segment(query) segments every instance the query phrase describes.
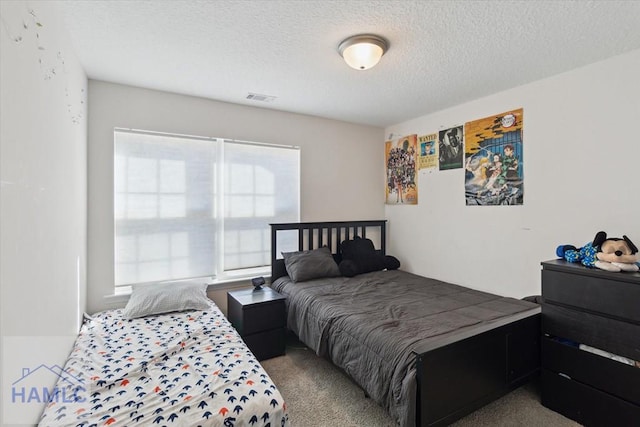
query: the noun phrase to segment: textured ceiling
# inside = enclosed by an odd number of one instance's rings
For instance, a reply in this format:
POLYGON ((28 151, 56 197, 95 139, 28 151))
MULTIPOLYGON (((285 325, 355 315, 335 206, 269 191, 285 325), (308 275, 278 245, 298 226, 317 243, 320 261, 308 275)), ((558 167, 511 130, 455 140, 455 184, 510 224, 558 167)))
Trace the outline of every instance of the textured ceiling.
POLYGON ((77 54, 90 78, 255 106, 294 112, 383 127, 533 81, 632 50, 640 48, 640 1, 370 1, 256 0, 184 1, 59 1, 77 54), (362 33, 376 33, 390 41, 390 48, 377 66, 367 72, 348 68, 337 52, 337 46, 345 37, 362 33), (267 103, 246 100, 248 92, 277 96, 275 101, 267 103))

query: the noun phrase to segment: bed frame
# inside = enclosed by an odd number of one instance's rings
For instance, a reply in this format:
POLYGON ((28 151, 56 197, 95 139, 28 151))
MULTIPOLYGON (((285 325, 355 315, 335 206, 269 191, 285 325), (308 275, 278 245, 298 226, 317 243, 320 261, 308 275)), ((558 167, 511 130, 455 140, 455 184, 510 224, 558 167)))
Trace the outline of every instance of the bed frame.
MULTIPOLYGON (((443 339, 415 351, 417 374, 416 426, 443 426, 448 425, 525 383, 540 372, 540 309, 538 308, 490 324, 480 330, 475 329, 473 334, 457 336, 454 341, 443 339)), ((386 251, 386 220, 366 221, 315 222, 271 224, 271 261, 272 269, 271 282, 287 274, 283 259, 278 257, 278 234, 285 231, 297 231, 298 250, 310 250, 326 245, 331 249, 337 262, 341 261, 340 242, 354 236, 367 237, 367 231, 383 255, 386 251)))

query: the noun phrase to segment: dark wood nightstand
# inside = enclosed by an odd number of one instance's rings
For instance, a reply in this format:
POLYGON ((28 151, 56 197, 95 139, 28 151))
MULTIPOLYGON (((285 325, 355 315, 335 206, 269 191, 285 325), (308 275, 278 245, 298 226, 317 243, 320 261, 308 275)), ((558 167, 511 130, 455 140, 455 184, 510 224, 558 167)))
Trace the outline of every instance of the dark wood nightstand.
POLYGON ((263 288, 259 290, 252 289, 227 292, 228 314, 229 320, 258 360, 267 359, 285 354, 286 332, 285 297, 270 288, 263 288))

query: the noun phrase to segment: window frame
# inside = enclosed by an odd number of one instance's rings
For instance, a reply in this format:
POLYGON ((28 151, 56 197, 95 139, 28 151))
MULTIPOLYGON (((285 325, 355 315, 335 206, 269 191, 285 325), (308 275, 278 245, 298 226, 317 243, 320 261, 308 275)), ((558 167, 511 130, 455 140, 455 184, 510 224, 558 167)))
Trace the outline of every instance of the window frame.
MULTIPOLYGON (((156 283, 166 280, 138 281, 130 283, 117 283, 117 260, 116 253, 118 246, 118 223, 117 213, 118 205, 116 199, 118 195, 116 182, 118 178, 116 174, 117 150, 116 137, 117 133, 136 134, 212 142, 216 144, 215 155, 215 166, 212 175, 215 175, 214 196, 211 197, 215 205, 212 212, 215 218, 216 236, 214 246, 215 258, 212 262, 215 271, 213 275, 193 277, 169 278, 165 281, 176 281, 200 279, 209 284, 220 284, 243 280, 260 275, 268 274, 270 267, 267 256, 267 264, 258 266, 233 269, 225 269, 225 238, 226 200, 228 196, 225 192, 225 148, 230 144, 236 144, 244 146, 256 146, 262 148, 269 148, 293 150, 297 152, 296 171, 297 178, 295 199, 297 203, 294 221, 300 221, 301 203, 301 146, 293 145, 277 144, 213 137, 152 131, 128 128, 115 127, 113 131, 114 150, 113 179, 113 207, 112 211, 113 219, 114 256, 113 260, 114 276, 114 288, 115 294, 129 293, 133 284, 156 283)), ((257 216, 248 216, 247 221, 256 220, 257 216)), ((255 203, 256 194, 254 185, 252 194, 255 203)), ((275 219, 269 218, 267 224, 272 223, 275 219)), ((282 222, 293 222, 288 219, 282 222)), ((278 195, 276 189, 273 195, 278 195)), ((159 188, 156 194, 160 194, 159 188)))

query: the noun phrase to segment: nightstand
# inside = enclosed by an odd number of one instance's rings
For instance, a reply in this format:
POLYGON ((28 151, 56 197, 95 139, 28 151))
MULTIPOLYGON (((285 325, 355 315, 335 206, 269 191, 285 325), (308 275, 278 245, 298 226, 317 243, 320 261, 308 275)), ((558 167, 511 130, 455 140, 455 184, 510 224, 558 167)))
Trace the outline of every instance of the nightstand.
POLYGON ((270 288, 263 288, 259 290, 252 289, 227 292, 228 316, 229 320, 258 360, 267 359, 285 354, 286 332, 285 297, 270 288))

